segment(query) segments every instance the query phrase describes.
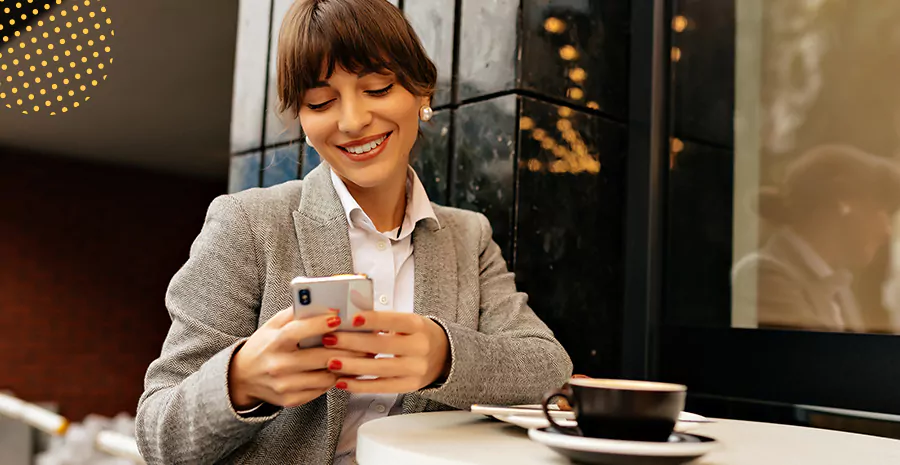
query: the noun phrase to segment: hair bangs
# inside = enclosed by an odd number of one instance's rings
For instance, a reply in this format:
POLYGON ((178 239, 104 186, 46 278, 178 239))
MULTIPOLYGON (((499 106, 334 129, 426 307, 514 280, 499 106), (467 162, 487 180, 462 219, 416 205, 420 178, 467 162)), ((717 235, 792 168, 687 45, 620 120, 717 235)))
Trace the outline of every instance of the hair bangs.
POLYGON ((436 82, 436 68, 426 54, 412 28, 398 9, 385 0, 299 0, 285 17, 280 33, 277 59, 279 111, 289 110, 294 115, 298 114, 305 92, 331 77, 338 67, 355 74, 392 72, 399 83, 413 94, 423 96, 432 96, 436 82))

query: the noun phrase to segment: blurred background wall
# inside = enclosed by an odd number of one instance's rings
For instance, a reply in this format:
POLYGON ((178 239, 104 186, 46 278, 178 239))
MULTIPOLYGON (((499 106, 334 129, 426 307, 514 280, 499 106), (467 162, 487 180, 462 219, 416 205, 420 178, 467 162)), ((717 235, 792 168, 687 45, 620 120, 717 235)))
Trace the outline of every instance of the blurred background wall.
MULTIPOLYGON (((121 411, 134 413, 147 366, 158 354, 170 322, 163 303, 167 282, 186 259, 189 246, 200 229, 208 203, 227 187, 228 141, 238 1, 207 0, 138 2, 127 0, 102 0, 117 34, 109 39, 115 61, 107 67, 108 79, 90 90, 91 100, 65 114, 50 116, 47 111, 24 115, 0 105, 0 368, 0 387, 30 401, 55 403, 62 414, 79 421, 89 412, 112 416, 121 411)), ((37 16, 43 20, 81 3, 66 0, 37 16)), ((30 30, 17 39, 8 25, 0 34, 13 38, 6 46, 28 38, 30 30)), ((0 92, 11 92, 5 79, 13 70, 0 70, 0 92)))

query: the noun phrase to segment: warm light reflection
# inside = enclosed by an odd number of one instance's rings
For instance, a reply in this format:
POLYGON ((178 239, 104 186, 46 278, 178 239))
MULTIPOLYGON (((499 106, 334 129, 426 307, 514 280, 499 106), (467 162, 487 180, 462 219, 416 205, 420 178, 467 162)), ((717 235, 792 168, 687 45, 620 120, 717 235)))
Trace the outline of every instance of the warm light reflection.
POLYGON ((580 100, 584 98, 584 92, 582 89, 575 87, 568 89, 567 93, 567 97, 574 100, 580 100))
POLYGON ((520 128, 531 131, 531 137, 536 141, 540 142, 541 148, 553 154, 556 159, 545 163, 535 159, 531 159, 522 163, 529 171, 536 172, 545 170, 555 174, 568 173, 574 174, 585 173, 595 174, 600 172, 601 165, 596 156, 592 156, 578 131, 574 128, 572 122, 567 117, 573 114, 571 108, 561 107, 559 113, 562 118, 557 121, 556 126, 567 146, 562 145, 554 138, 549 135, 546 130, 539 128, 534 128, 535 123, 530 117, 521 117, 520 122, 520 128))
POLYGON ((682 15, 676 15, 672 20, 672 29, 676 32, 680 33, 684 31, 687 27, 689 23, 688 19, 682 15))
POLYGON ((599 110, 600 108, 598 103, 594 101, 590 101, 587 103, 587 107, 595 110, 599 110))
POLYGON ((586 72, 583 68, 577 67, 569 71, 569 79, 578 84, 582 83, 586 80, 587 76, 586 72))
POLYGON ((681 49, 678 47, 672 47, 671 52, 671 61, 676 62, 680 61, 681 57, 681 49))
POLYGON ((554 17, 550 17, 545 20, 544 25, 544 29, 549 32, 555 34, 560 34, 566 30, 566 23, 562 20, 558 18, 554 17))
POLYGON ((684 147, 684 143, 678 138, 670 138, 670 147, 669 168, 672 169, 676 168, 678 154, 683 151, 684 147))
POLYGON ((523 130, 530 130, 534 128, 534 122, 531 118, 527 117, 522 117, 520 120, 520 129, 523 130))
POLYGON ((575 47, 571 45, 565 45, 559 49, 559 54, 562 59, 569 61, 573 61, 579 59, 579 54, 575 47))

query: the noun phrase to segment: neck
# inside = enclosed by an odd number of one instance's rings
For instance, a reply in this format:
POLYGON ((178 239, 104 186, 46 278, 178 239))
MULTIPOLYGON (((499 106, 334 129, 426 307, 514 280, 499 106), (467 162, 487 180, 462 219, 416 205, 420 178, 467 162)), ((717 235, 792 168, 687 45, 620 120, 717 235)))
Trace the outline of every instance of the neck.
POLYGON ((401 225, 406 212, 407 202, 406 189, 407 171, 402 171, 381 185, 368 188, 360 187, 347 180, 343 180, 348 190, 359 205, 372 221, 379 232, 386 232, 395 229, 401 225))
POLYGON ((834 247, 834 240, 823 236, 816 231, 822 231, 822 228, 809 228, 796 225, 793 228, 794 232, 810 245, 813 250, 834 270, 842 269, 844 266, 840 259, 840 246, 834 247))

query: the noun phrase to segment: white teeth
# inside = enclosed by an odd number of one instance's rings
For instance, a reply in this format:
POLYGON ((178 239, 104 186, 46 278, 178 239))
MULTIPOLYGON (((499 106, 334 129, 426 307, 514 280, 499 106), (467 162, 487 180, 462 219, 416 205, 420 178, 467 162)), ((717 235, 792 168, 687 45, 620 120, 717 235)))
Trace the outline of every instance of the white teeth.
POLYGON ((366 153, 372 150, 380 145, 388 137, 386 135, 374 141, 359 146, 345 147, 346 151, 356 154, 361 154, 366 153))

